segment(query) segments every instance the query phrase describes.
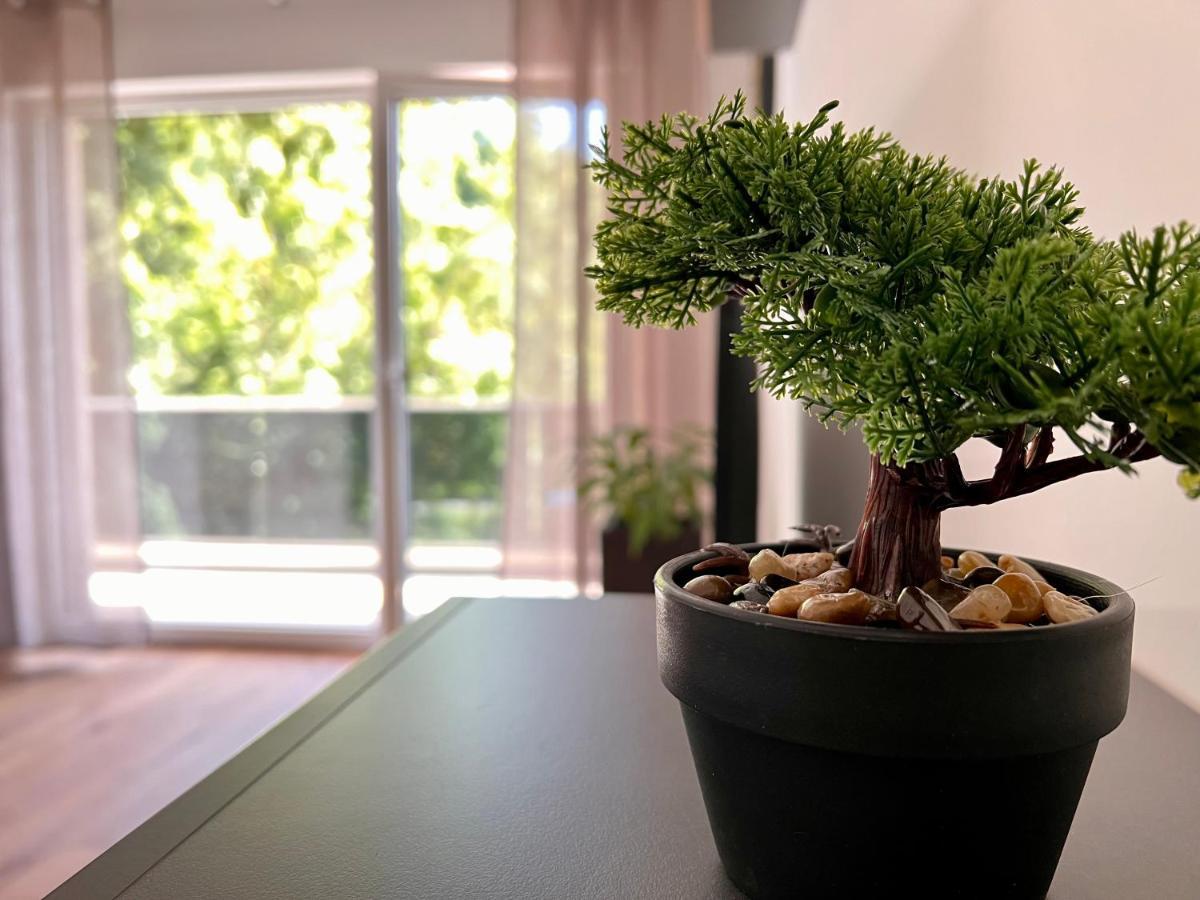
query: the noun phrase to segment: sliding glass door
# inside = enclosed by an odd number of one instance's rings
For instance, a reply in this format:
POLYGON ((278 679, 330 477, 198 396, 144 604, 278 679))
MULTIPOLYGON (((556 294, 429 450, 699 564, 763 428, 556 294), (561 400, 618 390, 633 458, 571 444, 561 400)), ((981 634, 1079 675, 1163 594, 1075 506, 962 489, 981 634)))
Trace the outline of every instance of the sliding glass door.
POLYGON ((404 363, 402 429, 407 438, 404 463, 406 535, 404 606, 409 615, 424 613, 451 595, 486 591, 495 584, 500 562, 502 492, 513 359, 512 327, 514 231, 513 212, 515 111, 510 97, 472 95, 440 98, 414 97, 399 100, 394 107, 395 128, 400 317, 402 322, 404 363))
POLYGON ((501 509, 512 371, 514 107, 510 98, 492 91, 386 91, 372 83, 331 96, 295 90, 182 96, 157 87, 129 108, 118 129, 124 207, 119 221, 134 354, 129 378, 135 397, 139 453, 140 571, 101 572, 92 578, 91 596, 99 605, 141 605, 158 630, 176 635, 239 631, 262 634, 361 635, 428 611, 453 594, 499 592, 501 509))

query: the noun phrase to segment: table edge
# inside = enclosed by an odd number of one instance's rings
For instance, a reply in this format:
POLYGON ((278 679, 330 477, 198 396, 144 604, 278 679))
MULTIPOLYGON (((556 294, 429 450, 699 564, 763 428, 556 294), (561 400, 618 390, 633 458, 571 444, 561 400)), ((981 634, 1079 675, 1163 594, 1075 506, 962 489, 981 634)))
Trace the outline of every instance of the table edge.
POLYGON ((242 748, 235 755, 97 857, 47 895, 46 900, 94 900, 117 897, 333 717, 343 707, 390 670, 471 601, 456 597, 379 643, 306 702, 242 748))

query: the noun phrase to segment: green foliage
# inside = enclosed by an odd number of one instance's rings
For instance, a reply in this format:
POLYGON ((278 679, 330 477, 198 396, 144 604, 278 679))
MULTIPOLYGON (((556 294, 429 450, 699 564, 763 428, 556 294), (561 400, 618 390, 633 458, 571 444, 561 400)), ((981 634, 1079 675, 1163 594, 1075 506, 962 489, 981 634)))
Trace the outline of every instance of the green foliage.
POLYGON ((639 428, 623 428, 595 440, 582 468, 579 494, 592 505, 628 528, 630 536, 630 552, 636 557, 651 540, 671 540, 685 528, 701 522, 700 491, 710 478, 710 472, 700 462, 709 438, 695 429, 680 429, 673 434, 664 449, 656 449, 647 431, 639 428))
POLYGON ((1164 456, 1200 473, 1200 236, 1188 225, 1103 242, 1081 226, 1077 192, 1058 170, 1029 161, 1017 179, 976 179, 939 158, 909 154, 888 135, 828 124, 829 103, 809 122, 791 125, 781 115, 747 115, 740 95, 703 121, 686 114, 624 128, 624 152, 612 154, 607 136, 591 169, 610 196, 610 216, 596 231, 597 264, 589 269, 601 295, 600 308, 619 312, 629 324, 683 327, 735 294, 744 302, 743 326, 733 348, 760 364, 759 387, 802 401, 826 422, 861 424, 869 447, 886 463, 900 466, 943 459, 972 436, 998 436, 1024 424, 1031 439, 1040 426, 1057 425, 1097 464, 1126 467, 1134 449, 1118 440, 1133 424, 1164 456))
MULTIPOLYGON (((127 241, 122 268, 130 299, 137 391, 159 394, 370 394, 373 388, 373 258, 370 118, 365 104, 308 104, 264 113, 164 116, 124 120, 117 127, 124 201, 120 228, 127 241)), ((406 369, 410 394, 428 397, 495 397, 507 394, 511 378, 513 107, 503 98, 469 98, 447 101, 406 100, 400 108, 402 279, 406 369)))
POLYGON ((413 396, 491 398, 507 396, 511 383, 514 220, 514 110, 510 101, 499 97, 458 100, 409 100, 402 103, 399 139, 402 248, 403 313, 408 391, 413 396))
POLYGON ((128 247, 121 265, 129 294, 136 363, 134 377, 137 390, 168 394, 369 393, 372 387, 371 207, 369 185, 370 133, 366 108, 351 104, 249 114, 172 116, 126 120, 117 128, 124 204, 121 226, 128 247))

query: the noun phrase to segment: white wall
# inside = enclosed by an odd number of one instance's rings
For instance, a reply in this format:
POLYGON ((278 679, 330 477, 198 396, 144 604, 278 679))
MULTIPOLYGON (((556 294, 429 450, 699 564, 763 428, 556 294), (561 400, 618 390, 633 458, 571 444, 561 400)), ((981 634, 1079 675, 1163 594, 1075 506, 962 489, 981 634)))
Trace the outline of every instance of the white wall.
MULTIPOLYGON (((955 164, 985 174, 1014 175, 1028 155, 1063 166, 1081 190, 1089 225, 1102 236, 1185 218, 1200 220, 1200 112, 1195 99, 1200 77, 1200 4, 1186 0, 891 0, 808 0, 801 14, 794 47, 782 56, 778 82, 782 106, 794 117, 805 118, 827 99, 841 99, 840 115, 852 126, 874 125, 890 130, 911 149, 948 155, 955 164)), ((1191 566, 1200 549, 1200 503, 1185 500, 1174 483, 1174 467, 1156 461, 1144 466, 1137 480, 1111 472, 1092 475, 996 506, 947 513, 943 530, 946 543, 995 548, 1048 557, 1097 572, 1127 587, 1158 578, 1133 592, 1139 608, 1134 657, 1139 667, 1200 707, 1200 596, 1191 566)), ((976 470, 990 463, 990 449, 970 447, 967 454, 976 470)))

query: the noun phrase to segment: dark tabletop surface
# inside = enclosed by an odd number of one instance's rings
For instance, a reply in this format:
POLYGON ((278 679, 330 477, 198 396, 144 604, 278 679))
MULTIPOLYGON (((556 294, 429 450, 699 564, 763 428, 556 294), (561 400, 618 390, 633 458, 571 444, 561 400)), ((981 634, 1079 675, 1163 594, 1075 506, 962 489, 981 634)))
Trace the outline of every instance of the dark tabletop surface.
MULTIPOLYGON (((595 600, 455 600, 385 643, 308 704, 59 888, 54 898, 345 898, 720 898, 741 896, 725 881, 713 847, 675 700, 661 687, 656 673, 653 600, 645 595, 614 595, 595 600)), ((1200 888, 1200 717, 1156 686, 1135 675, 1128 718, 1117 732, 1102 741, 1050 898, 1063 900, 1198 900, 1200 888)))

